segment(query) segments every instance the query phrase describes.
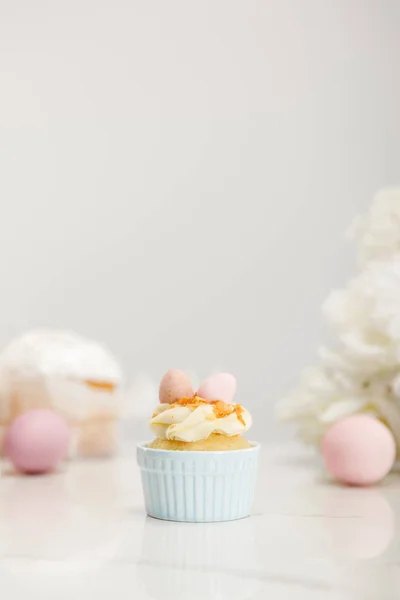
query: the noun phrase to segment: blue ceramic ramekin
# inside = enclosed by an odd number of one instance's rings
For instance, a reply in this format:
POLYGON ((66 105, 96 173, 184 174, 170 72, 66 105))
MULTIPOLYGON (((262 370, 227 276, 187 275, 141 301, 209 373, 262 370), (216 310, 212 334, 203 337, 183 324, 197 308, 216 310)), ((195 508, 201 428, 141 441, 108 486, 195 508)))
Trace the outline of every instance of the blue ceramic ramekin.
POLYGON ((259 444, 251 442, 252 446, 247 449, 227 451, 170 451, 149 448, 146 443, 137 446, 137 458, 141 471, 146 510, 148 515, 160 519, 185 522, 218 522, 239 519, 249 516, 252 506, 258 466, 259 444))

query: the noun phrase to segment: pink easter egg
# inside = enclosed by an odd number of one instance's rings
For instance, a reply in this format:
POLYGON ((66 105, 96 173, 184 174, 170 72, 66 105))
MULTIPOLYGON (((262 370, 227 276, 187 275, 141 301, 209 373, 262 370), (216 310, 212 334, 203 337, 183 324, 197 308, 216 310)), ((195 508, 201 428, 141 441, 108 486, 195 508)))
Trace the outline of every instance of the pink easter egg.
POLYGON ((170 369, 163 377, 160 383, 159 390, 159 397, 160 403, 168 403, 170 404, 184 397, 193 397, 194 391, 189 378, 183 371, 176 369, 170 369))
POLYGON ((327 469, 337 480, 348 485, 361 486, 371 485, 378 482, 385 477, 390 470, 394 462, 396 454, 396 445, 392 433, 384 424, 374 417, 367 415, 354 415, 337 422, 328 430, 323 439, 321 449, 327 469))
POLYGON ((67 454, 70 436, 69 428, 63 418, 51 410, 41 409, 33 409, 16 418, 8 429, 5 439, 5 453, 18 471, 31 474, 45 473, 54 469, 67 454))
POLYGON ((197 392, 197 395, 208 401, 221 400, 229 404, 232 403, 236 390, 237 385, 235 377, 228 373, 219 373, 209 377, 202 382, 197 392))

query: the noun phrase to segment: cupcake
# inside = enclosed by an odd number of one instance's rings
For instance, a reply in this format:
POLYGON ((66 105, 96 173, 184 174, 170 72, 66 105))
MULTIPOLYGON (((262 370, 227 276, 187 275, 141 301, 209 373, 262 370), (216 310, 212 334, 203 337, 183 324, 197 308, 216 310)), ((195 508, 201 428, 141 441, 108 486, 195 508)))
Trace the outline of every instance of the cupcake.
POLYGON ((3 435, 6 429, 17 416, 33 408, 50 408, 62 415, 70 424, 73 431, 71 455, 86 456, 106 456, 115 453, 117 443, 116 428, 121 392, 122 372, 117 362, 104 346, 96 342, 87 340, 73 333, 64 331, 34 330, 11 342, 0 356, 0 425, 3 435))
POLYGON ((167 520, 201 522, 234 520, 250 515, 256 475, 259 448, 257 444, 248 441, 244 435, 252 424, 251 414, 241 405, 233 402, 236 386, 235 378, 231 374, 221 373, 210 377, 204 381, 195 393, 186 374, 178 370, 170 370, 163 378, 160 385, 160 402, 150 419, 150 428, 156 437, 152 442, 138 446, 138 463, 141 468, 146 508, 148 515, 167 520))

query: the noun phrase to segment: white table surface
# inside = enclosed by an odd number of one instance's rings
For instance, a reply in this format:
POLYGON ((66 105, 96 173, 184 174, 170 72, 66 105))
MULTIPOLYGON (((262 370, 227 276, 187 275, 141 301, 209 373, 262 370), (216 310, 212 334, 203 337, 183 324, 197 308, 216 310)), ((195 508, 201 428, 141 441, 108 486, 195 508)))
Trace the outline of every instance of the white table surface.
POLYGON ((0 593, 3 600, 46 599, 184 600, 259 600, 368 599, 385 600, 400 597, 400 475, 391 475, 381 487, 366 489, 342 488, 323 479, 314 459, 298 447, 277 448, 264 447, 253 517, 239 521, 217 524, 185 524, 157 521, 145 516, 139 475, 133 448, 115 460, 70 463, 60 473, 44 477, 26 477, 11 475, 5 464, 0 481, 0 593))

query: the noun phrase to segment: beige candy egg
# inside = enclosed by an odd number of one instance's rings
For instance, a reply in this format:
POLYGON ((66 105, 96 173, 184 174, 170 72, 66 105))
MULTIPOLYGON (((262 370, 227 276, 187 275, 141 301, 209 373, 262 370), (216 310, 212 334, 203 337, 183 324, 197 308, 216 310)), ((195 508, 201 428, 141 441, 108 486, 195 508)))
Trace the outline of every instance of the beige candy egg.
POLYGON ((195 394, 191 383, 187 375, 183 371, 176 369, 170 369, 163 377, 160 383, 159 392, 159 397, 160 403, 168 403, 170 404, 178 400, 183 397, 191 397, 195 394))

